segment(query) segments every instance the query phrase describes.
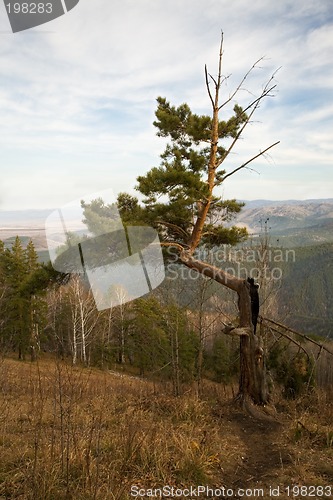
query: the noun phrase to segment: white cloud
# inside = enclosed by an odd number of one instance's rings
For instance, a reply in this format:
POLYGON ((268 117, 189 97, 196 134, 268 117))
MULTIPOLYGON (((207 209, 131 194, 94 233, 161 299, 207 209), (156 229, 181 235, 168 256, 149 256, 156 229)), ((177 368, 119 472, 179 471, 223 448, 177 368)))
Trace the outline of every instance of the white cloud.
MULTIPOLYGON (((26 32, 11 34, 3 7, 0 3, 0 153, 0 174, 6 176, 0 187, 0 197, 6 207, 54 206, 63 202, 64 194, 79 196, 79 190, 90 186, 95 191, 113 183, 119 191, 134 185, 136 176, 158 163, 164 142, 156 137, 152 126, 156 96, 164 95, 176 104, 186 101, 198 112, 209 113, 209 100, 205 88, 203 68, 206 62, 211 73, 215 75, 220 31, 225 31, 224 72, 231 75, 225 90, 228 94, 256 60, 265 54, 263 69, 255 71, 245 86, 249 90, 259 89, 277 67, 283 66, 277 77, 279 92, 262 106, 256 118, 259 122, 249 127, 232 164, 280 139, 282 143, 271 153, 276 165, 273 172, 289 167, 283 174, 291 179, 288 183, 258 162, 261 183, 249 179, 251 198, 261 197, 262 185, 267 198, 291 197, 296 190, 300 168, 305 165, 309 172, 314 163, 319 170, 332 163, 332 150, 329 132, 333 127, 332 109, 333 73, 331 59, 333 7, 330 0, 293 2, 285 0, 268 4, 266 0, 234 0, 207 0, 204 4, 198 0, 140 0, 102 0, 95 2, 81 0, 76 8, 49 24, 26 32)), ((314 181, 309 174, 302 176, 302 192, 311 191, 314 181)), ((242 104, 250 97, 244 92, 239 94, 242 104)), ((313 191, 321 192, 326 190, 317 185, 313 191)), ((242 192, 241 182, 233 186, 242 192)))

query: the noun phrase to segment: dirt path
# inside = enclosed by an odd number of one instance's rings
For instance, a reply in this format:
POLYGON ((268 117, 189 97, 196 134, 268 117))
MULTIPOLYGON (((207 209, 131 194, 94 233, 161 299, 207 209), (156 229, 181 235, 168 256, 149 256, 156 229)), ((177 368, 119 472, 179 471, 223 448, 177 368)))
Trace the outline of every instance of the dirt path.
POLYGON ((254 419, 241 413, 234 415, 233 423, 236 431, 241 438, 246 448, 244 456, 242 460, 243 464, 235 475, 238 479, 234 481, 237 486, 252 483, 260 483, 269 479, 276 481, 286 465, 291 462, 289 451, 283 444, 281 438, 282 427, 281 424, 272 422, 261 422, 254 419))
MULTIPOLYGON (((257 488, 263 488, 265 496, 252 496, 252 498, 259 498, 270 499, 269 492, 270 487, 276 487, 279 485, 283 485, 286 472, 293 463, 293 454, 283 435, 284 428, 283 424, 277 422, 263 421, 258 420, 235 408, 229 407, 227 411, 221 414, 221 433, 234 436, 238 443, 237 449, 238 453, 237 458, 237 465, 231 469, 226 470, 223 478, 225 486, 231 488, 236 492, 240 488, 244 489, 249 489, 253 491, 257 488)), ((233 496, 229 498, 235 500, 242 497, 233 496)), ((279 496, 279 500, 284 499, 283 492, 279 496)))

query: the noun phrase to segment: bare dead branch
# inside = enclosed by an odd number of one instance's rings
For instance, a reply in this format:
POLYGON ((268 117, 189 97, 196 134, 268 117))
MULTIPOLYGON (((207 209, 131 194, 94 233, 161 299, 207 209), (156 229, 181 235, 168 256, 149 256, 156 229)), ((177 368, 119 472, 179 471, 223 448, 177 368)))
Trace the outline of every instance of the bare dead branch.
POLYGON ((230 102, 232 101, 237 94, 242 88, 243 85, 245 81, 253 70, 258 66, 259 62, 263 60, 265 58, 263 57, 262 57, 256 61, 244 76, 239 84, 236 88, 228 98, 221 106, 220 104, 219 110, 221 109, 230 102))
POLYGON ((220 49, 219 56, 219 60, 218 79, 218 90, 220 89, 221 81, 222 68, 223 52, 224 33, 222 31, 221 33, 220 49))
POLYGON ((218 75, 217 80, 210 74, 208 72, 206 64, 205 67, 205 73, 206 85, 208 92, 213 108, 217 107, 217 101, 214 102, 214 100, 210 91, 209 86, 209 84, 208 75, 214 83, 216 92, 216 96, 217 98, 221 85, 222 70, 223 48, 223 43, 224 35, 222 31, 221 33, 221 37, 219 53, 219 58, 218 75))
POLYGON ((208 74, 207 69, 207 65, 205 65, 205 76, 206 86, 208 93, 209 97, 213 107, 214 107, 214 102, 209 86, 208 74))
POLYGON ((222 328, 222 333, 232 336, 249 336, 251 332, 251 328, 247 327, 238 327, 230 323, 228 324, 222 322, 224 326, 223 330, 222 328))
POLYGON ((240 166, 224 176, 221 180, 220 182, 222 182, 226 179, 240 170, 243 169, 250 163, 259 157, 265 154, 267 151, 275 146, 281 142, 279 141, 276 142, 268 147, 263 151, 259 153, 240 166))
MULTIPOLYGON (((306 335, 290 328, 285 325, 282 324, 265 317, 261 317, 264 322, 270 323, 277 326, 278 327, 290 332, 308 341, 318 346, 321 350, 325 350, 325 351, 333 356, 333 352, 330 350, 323 344, 312 339, 306 335)), ((278 334, 279 332, 282 336, 282 332, 279 331, 278 334)))
POLYGON ((243 111, 245 113, 251 108, 259 102, 265 97, 268 97, 270 92, 275 89, 277 85, 275 85, 271 87, 264 91, 263 92, 260 96, 250 103, 243 111))
POLYGON ((266 98, 266 85, 265 88, 260 97, 255 100, 251 105, 252 109, 246 120, 236 135, 234 139, 228 149, 223 156, 217 163, 216 167, 220 166, 225 160, 229 155, 238 141, 241 135, 246 127, 250 121, 253 115, 258 108, 261 101, 265 96, 266 98))
POLYGON ((181 262, 188 268, 197 270, 201 274, 208 277, 237 292, 238 293, 241 288, 243 284, 243 280, 232 275, 219 268, 216 267, 206 262, 200 261, 196 259, 189 253, 184 250, 183 251, 180 256, 181 262))
POLYGON ((210 74, 209 75, 210 79, 211 78, 215 85, 216 89, 218 89, 218 83, 214 77, 210 74))
POLYGON ((301 350, 305 353, 308 358, 309 359, 310 359, 310 355, 309 354, 303 346, 296 340, 291 337, 291 336, 284 332, 282 332, 271 326, 270 325, 270 330, 274 331, 280 335, 280 339, 282 337, 287 338, 290 342, 294 344, 301 350))

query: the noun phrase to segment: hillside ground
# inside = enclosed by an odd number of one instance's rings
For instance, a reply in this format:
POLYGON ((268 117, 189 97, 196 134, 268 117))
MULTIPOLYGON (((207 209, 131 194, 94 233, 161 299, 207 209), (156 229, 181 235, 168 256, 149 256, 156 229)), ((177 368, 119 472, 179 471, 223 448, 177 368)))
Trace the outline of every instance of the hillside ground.
POLYGON ((193 388, 187 387, 181 397, 171 397, 169 386, 118 373, 70 366, 56 361, 44 360, 34 363, 3 359, 0 365, 0 499, 44 500, 59 499, 101 499, 160 498, 161 488, 166 487, 163 497, 192 498, 329 498, 333 497, 333 459, 332 392, 314 392, 295 401, 277 401, 278 420, 256 420, 245 413, 232 402, 233 388, 205 382, 203 399, 198 399, 193 388), (207 489, 196 490, 200 486, 207 489))

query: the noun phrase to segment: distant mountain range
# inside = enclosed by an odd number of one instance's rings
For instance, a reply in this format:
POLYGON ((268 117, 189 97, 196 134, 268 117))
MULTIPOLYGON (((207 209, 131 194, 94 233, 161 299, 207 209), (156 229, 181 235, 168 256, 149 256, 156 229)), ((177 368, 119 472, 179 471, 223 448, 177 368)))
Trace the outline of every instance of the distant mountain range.
MULTIPOLYGON (((281 264, 283 273, 276 305, 278 316, 284 323, 301 331, 333 338, 333 233, 333 198, 331 199, 309 200, 302 201, 298 200, 279 201, 263 200, 245 201, 245 206, 236 219, 230 223, 247 227, 250 235, 249 241, 243 244, 248 247, 249 243, 255 247, 260 237, 266 236, 270 247, 295 248, 296 261, 281 264)), ((25 246, 31 238, 43 262, 49 260, 44 224, 51 211, 51 210, 0 211, 0 238, 10 247, 17 234, 25 246)))
POLYGON ((52 211, 53 210, 35 210, 8 211, 0 211, 0 240, 4 241, 6 246, 10 247, 16 236, 19 236, 23 245, 26 246, 30 240, 32 240, 40 256, 40 261, 49 261, 49 256, 45 232, 45 221, 52 211))
POLYGON ((246 226, 251 237, 257 237, 261 234, 266 233, 269 237, 273 246, 276 244, 290 247, 325 243, 333 241, 333 197, 332 199, 314 200, 301 200, 274 201, 264 200, 244 201, 245 206, 234 222, 240 226, 246 226))
POLYGON ((267 200, 263 199, 253 200, 239 200, 246 204, 247 209, 255 208, 259 208, 267 206, 278 206, 301 205, 310 205, 320 203, 324 203, 333 204, 333 198, 327 198, 323 199, 316 199, 298 200, 294 199, 286 200, 267 200))
POLYGON ((0 210, 0 228, 12 226, 33 227, 38 226, 43 228, 45 221, 48 216, 53 210, 51 209, 29 209, 27 210, 18 210, 4 211, 0 210))
MULTIPOLYGON (((333 242, 333 198, 328 199, 292 200, 275 201, 271 200, 259 200, 243 201, 245 205, 242 211, 232 223, 247 228, 251 238, 255 238, 265 233, 270 237, 272 246, 281 246, 290 247, 333 242)), ((0 211, 0 239, 4 241, 17 235, 33 240, 38 250, 46 250, 46 244, 44 222, 53 210, 49 209, 35 210, 7 211, 0 211)))

